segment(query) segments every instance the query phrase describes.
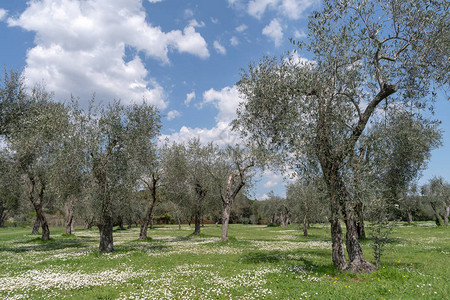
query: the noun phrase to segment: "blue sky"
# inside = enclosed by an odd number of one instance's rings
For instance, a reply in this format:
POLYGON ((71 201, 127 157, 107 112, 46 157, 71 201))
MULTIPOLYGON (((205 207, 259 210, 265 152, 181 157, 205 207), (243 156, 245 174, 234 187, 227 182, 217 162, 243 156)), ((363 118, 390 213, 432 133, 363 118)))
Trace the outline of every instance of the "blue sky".
MULTIPOLYGON (((55 98, 60 101, 68 100, 71 94, 80 98, 80 102, 86 104, 95 92, 97 100, 106 102, 119 97, 124 104, 145 99, 159 107, 163 115, 163 134, 174 140, 182 141, 197 136, 203 141, 232 142, 236 137, 229 130, 228 123, 235 117, 235 110, 240 100, 235 87, 241 69, 265 55, 276 56, 294 48, 289 41, 290 36, 301 41, 307 31, 307 16, 313 10, 320 8, 320 1, 316 0, 146 0, 0 0, 0 63, 8 68, 23 70, 29 84, 45 83, 48 89, 55 92, 55 98)), ((443 121, 442 127, 445 131, 443 147, 433 152, 432 160, 420 183, 435 175, 443 176, 447 181, 450 177, 450 135, 450 103, 442 98, 436 105, 436 117, 443 121)), ((279 194, 284 193, 282 176, 268 171, 259 181, 255 195, 260 199, 272 189, 279 194)))

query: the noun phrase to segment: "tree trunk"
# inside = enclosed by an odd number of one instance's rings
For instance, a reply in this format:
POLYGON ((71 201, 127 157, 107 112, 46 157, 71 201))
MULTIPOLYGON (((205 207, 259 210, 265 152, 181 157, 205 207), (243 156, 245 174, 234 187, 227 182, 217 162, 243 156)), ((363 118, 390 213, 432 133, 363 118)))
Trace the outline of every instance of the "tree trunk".
POLYGON ((407 221, 408 225, 412 225, 411 224, 413 221, 413 216, 411 210, 408 210, 407 213, 407 221))
POLYGON ((319 159, 327 186, 331 201, 331 224, 332 246, 332 256, 334 265, 340 270, 349 270, 354 273, 365 272, 370 272, 376 270, 376 266, 370 263, 364 259, 361 245, 358 238, 358 232, 354 210, 354 204, 341 177, 339 169, 338 159, 330 154, 331 148, 321 154, 319 159), (340 223, 340 213, 344 214, 344 219, 347 231, 346 236, 346 246, 349 259, 349 264, 347 264, 343 247, 342 229, 340 223))
POLYGON ((118 218, 118 222, 119 230, 123 230, 125 229, 123 225, 123 220, 122 216, 119 216, 118 218))
POLYGON ((223 201, 223 205, 222 224, 222 233, 221 240, 223 241, 227 241, 228 239, 228 228, 231 211, 232 203, 231 199, 224 199, 223 201))
POLYGON ((98 225, 98 226, 100 233, 100 238, 99 251, 102 252, 112 252, 114 251, 113 242, 113 219, 111 214, 107 213, 106 213, 101 216, 101 221, 98 225))
POLYGON ((280 215, 280 227, 284 227, 286 226, 284 214, 283 210, 281 210, 280 215))
POLYGON ((178 229, 181 230, 181 221, 180 217, 177 217, 178 229))
POLYGON ((86 220, 86 227, 87 229, 91 229, 94 223, 94 217, 92 216, 91 218, 86 220))
POLYGON ((354 207, 351 203, 351 201, 348 197, 344 205, 345 213, 346 235, 346 245, 350 263, 348 267, 349 270, 354 273, 369 272, 376 270, 376 266, 370 263, 364 259, 361 245, 358 238, 358 234, 354 212, 354 207))
POLYGON ((308 219, 306 213, 303 220, 303 234, 304 236, 308 236, 308 230, 309 224, 308 219))
POLYGON ((99 252, 110 252, 114 251, 113 242, 113 218, 111 206, 111 197, 109 191, 106 174, 104 167, 106 163, 106 161, 94 158, 93 172, 96 179, 99 187, 100 195, 99 194, 101 208, 100 217, 97 225, 99 229, 100 235, 99 252))
POLYGON ((71 196, 69 196, 66 203, 65 204, 65 228, 67 236, 72 234, 73 224, 73 197, 71 196))
POLYGON ((193 234, 195 235, 200 234, 201 222, 200 218, 200 213, 196 213, 194 217, 194 221, 195 225, 194 233, 193 234))
POLYGON ((361 201, 359 200, 357 200, 357 202, 355 206, 355 211, 357 215, 357 220, 356 224, 357 228, 358 238, 363 239, 367 238, 366 237, 365 231, 364 220, 363 205, 361 201))
POLYGON ((3 201, 0 200, 0 227, 3 227, 4 225, 4 223, 7 217, 7 211, 4 206, 3 201))
POLYGON ((450 213, 450 206, 446 206, 444 217, 444 222, 445 226, 448 226, 448 221, 450 213))
POLYGON ((41 181, 37 199, 35 199, 34 191, 36 186, 35 178, 33 176, 29 176, 30 183, 30 187, 28 195, 31 202, 36 212, 36 216, 39 220, 42 230, 42 237, 41 235, 42 240, 49 240, 50 238, 50 232, 47 220, 43 212, 42 205, 45 188, 45 184, 41 181))
POLYGON ((144 221, 141 226, 140 230, 140 234, 139 238, 140 240, 144 240, 148 238, 147 237, 148 226, 150 222, 153 209, 156 199, 156 192, 155 190, 151 190, 151 196, 149 201, 148 204, 146 215, 144 221))
POLYGON ((40 221, 39 217, 36 216, 33 226, 32 230, 32 234, 39 234, 40 222, 40 221))

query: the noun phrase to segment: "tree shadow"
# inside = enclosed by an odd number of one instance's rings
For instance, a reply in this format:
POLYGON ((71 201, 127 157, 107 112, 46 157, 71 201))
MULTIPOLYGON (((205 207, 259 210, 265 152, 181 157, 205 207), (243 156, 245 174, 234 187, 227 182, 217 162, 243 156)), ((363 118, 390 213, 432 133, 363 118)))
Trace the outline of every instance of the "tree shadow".
POLYGON ((10 247, 4 245, 0 246, 0 252, 5 251, 17 253, 21 253, 29 251, 47 251, 65 249, 71 249, 89 248, 91 247, 90 243, 94 242, 95 240, 91 238, 89 239, 79 239, 78 237, 74 238, 65 237, 60 239, 56 239, 52 238, 49 240, 43 240, 39 238, 28 239, 28 240, 13 242, 14 246, 10 247))

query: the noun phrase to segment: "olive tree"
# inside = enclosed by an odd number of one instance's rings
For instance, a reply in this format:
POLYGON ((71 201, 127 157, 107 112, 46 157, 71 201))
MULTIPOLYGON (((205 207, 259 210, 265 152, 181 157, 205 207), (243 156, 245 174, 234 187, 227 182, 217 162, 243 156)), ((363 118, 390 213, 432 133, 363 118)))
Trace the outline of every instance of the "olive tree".
POLYGON ((233 204, 239 193, 251 178, 253 174, 251 171, 255 164, 251 152, 247 149, 243 149, 237 145, 235 146, 228 146, 221 150, 217 149, 213 154, 212 158, 214 161, 208 164, 209 172, 214 179, 214 183, 219 192, 222 203, 222 230, 221 241, 228 241, 228 227, 233 204))
POLYGON ((56 103, 52 101, 52 94, 48 93, 43 87, 34 87, 29 95, 29 105, 25 115, 18 120, 18 125, 10 131, 7 138, 8 146, 12 151, 25 188, 27 189, 27 195, 36 212, 36 215, 42 229, 42 239, 47 241, 50 237, 50 232, 47 220, 44 214, 43 207, 46 193, 50 182, 52 165, 58 152, 62 149, 61 140, 65 134, 69 123, 68 109, 62 103, 56 103))
POLYGON ((326 203, 327 199, 321 178, 316 178, 303 179, 299 179, 295 182, 288 184, 286 190, 286 196, 288 204, 291 208, 292 214, 295 221, 300 224, 303 224, 303 235, 308 237, 308 230, 310 223, 317 222, 322 222, 327 220, 329 212, 326 203))
POLYGON ((95 192, 94 199, 96 206, 98 218, 98 226, 100 233, 100 239, 99 250, 103 252, 113 252, 113 229, 114 217, 118 215, 114 208, 118 207, 117 202, 128 200, 123 192, 134 190, 137 185, 137 179, 131 169, 132 161, 138 159, 141 151, 140 147, 146 147, 154 141, 159 132, 160 124, 159 114, 156 108, 146 103, 130 105, 126 107, 116 101, 108 106, 101 108, 95 113, 91 110, 88 116, 86 132, 88 146, 87 148, 90 158, 89 164, 94 181, 95 192))
POLYGON ((355 272, 367 272, 377 269, 374 265, 365 260, 358 237, 354 207, 354 200, 344 176, 355 153, 357 144, 382 102, 387 101, 401 106, 408 102, 412 106, 426 104, 434 95, 432 88, 448 83, 449 69, 448 59, 449 47, 448 6, 447 1, 401 0, 379 1, 325 0, 321 11, 312 13, 309 23, 308 42, 304 48, 312 56, 313 61, 299 60, 294 55, 280 60, 265 58, 242 73, 238 88, 245 98, 238 111, 238 116, 234 125, 246 136, 268 151, 288 153, 288 157, 301 159, 307 153, 313 153, 320 165, 323 178, 326 183, 331 206, 332 260, 337 269, 355 272), (346 245, 349 261, 345 257, 340 217, 346 222, 346 245))

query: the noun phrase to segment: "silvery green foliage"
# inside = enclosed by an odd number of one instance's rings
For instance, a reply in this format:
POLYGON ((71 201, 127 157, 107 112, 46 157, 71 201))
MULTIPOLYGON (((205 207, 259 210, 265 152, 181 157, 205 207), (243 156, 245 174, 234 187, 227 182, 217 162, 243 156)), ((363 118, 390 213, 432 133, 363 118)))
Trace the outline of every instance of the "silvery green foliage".
POLYGON ((400 1, 325 1, 323 11, 314 13, 310 18, 309 43, 304 47, 306 55, 312 55, 313 60, 299 60, 290 55, 280 59, 265 57, 258 63, 250 65, 242 74, 238 89, 246 97, 239 109, 235 127, 266 150, 289 152, 294 160, 310 153, 312 148, 317 150, 319 118, 330 127, 326 133, 338 159, 348 157, 378 105, 388 96, 391 102, 403 103, 410 102, 416 106, 421 106, 434 95, 433 87, 448 85, 449 52, 448 3, 444 1, 421 1, 404 0, 400 1))

